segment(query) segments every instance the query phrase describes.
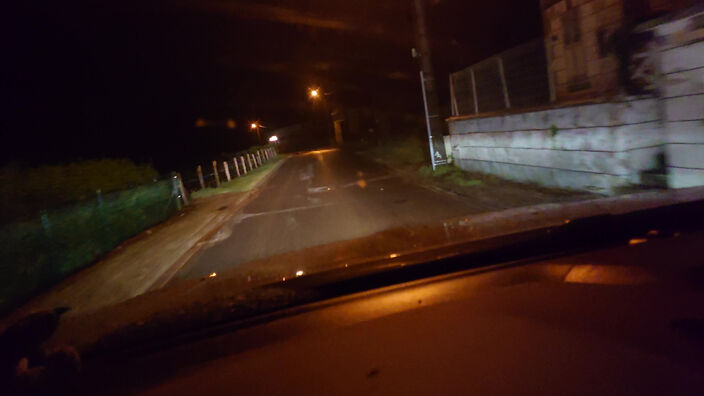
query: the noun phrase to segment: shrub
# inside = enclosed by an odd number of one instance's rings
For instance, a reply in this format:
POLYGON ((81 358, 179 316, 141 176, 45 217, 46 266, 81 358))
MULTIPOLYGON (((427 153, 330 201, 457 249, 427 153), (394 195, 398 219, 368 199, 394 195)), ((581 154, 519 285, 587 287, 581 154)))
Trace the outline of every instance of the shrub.
POLYGON ((426 147, 421 139, 413 137, 402 138, 392 139, 383 141, 376 147, 370 150, 370 154, 384 161, 404 165, 416 165, 425 162, 425 151, 426 147))
POLYGON ((78 162, 61 165, 48 165, 35 168, 21 169, 15 166, 8 166, 0 169, 0 223, 37 216, 40 210, 54 208, 73 202, 94 198, 98 189, 104 194, 153 182, 158 175, 150 165, 137 165, 128 159, 104 159, 78 162))
POLYGON ((166 219, 177 211, 177 205, 171 191, 171 181, 167 180, 128 190, 105 195, 102 200, 96 199, 81 202, 59 209, 46 211, 32 219, 0 226, 0 249, 3 253, 0 263, 0 314, 40 290, 58 282, 70 274, 94 262, 97 258, 113 249, 123 241, 166 219))

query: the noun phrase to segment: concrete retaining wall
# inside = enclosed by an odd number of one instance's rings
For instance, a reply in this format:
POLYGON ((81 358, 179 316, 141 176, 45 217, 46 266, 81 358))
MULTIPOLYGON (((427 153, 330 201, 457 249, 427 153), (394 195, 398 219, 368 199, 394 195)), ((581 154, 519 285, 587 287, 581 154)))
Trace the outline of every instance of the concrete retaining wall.
POLYGON ((447 138, 456 165, 466 170, 485 172, 516 181, 533 182, 548 186, 594 191, 609 194, 621 187, 640 182, 640 172, 657 167, 657 157, 663 150, 663 135, 659 120, 656 98, 635 98, 619 102, 582 105, 500 116, 449 120, 450 134, 447 138))
POLYGON ((702 38, 701 18, 704 17, 704 12, 698 11, 686 17, 660 24, 653 29, 658 37, 657 42, 661 44, 658 49, 661 77, 661 86, 665 123, 668 182, 670 187, 677 188, 704 185, 704 42, 702 38))

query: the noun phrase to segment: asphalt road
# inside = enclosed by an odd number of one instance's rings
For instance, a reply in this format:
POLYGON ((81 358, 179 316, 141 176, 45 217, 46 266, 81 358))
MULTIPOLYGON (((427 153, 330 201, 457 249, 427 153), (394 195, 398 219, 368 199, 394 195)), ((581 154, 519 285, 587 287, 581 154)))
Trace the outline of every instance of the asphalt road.
POLYGON ((338 241, 362 237, 380 231, 396 227, 437 222, 445 219, 478 212, 476 205, 453 195, 436 191, 405 181, 391 173, 383 166, 353 153, 339 150, 323 150, 294 155, 269 180, 257 198, 251 202, 194 255, 174 277, 171 283, 186 279, 197 278, 234 269, 245 263, 274 255, 338 241))

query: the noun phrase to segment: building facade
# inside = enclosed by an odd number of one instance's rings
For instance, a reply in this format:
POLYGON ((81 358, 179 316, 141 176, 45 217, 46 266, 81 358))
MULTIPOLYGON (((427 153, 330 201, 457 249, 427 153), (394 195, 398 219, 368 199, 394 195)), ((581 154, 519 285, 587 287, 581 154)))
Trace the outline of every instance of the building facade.
POLYGON ((638 68, 647 58, 645 45, 650 39, 649 35, 634 36, 633 29, 642 22, 653 19, 676 10, 685 8, 694 4, 696 0, 541 0, 541 6, 546 53, 548 61, 548 70, 553 100, 559 102, 569 102, 587 99, 608 98, 624 93, 633 95, 647 93, 655 88, 646 81, 633 81, 633 70, 638 68))

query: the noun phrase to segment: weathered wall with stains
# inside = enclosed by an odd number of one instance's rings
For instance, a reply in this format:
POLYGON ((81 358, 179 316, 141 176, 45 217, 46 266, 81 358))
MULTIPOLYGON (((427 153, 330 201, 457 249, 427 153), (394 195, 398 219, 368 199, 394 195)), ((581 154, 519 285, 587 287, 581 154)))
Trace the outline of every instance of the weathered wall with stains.
POLYGON ((605 96, 613 93, 619 89, 618 74, 618 61, 616 56, 608 50, 607 39, 623 25, 623 0, 561 0, 550 4, 545 4, 542 12, 544 25, 548 66, 556 101, 562 102, 577 98, 605 96))
POLYGON ((690 13, 656 24, 650 29, 656 32, 656 55, 660 68, 659 86, 666 138, 666 152, 668 183, 672 188, 677 188, 704 185, 704 7, 699 7, 690 13))
MULTIPOLYGON (((649 40, 642 45, 644 56, 639 63, 639 77, 652 94, 647 96, 630 96, 605 102, 558 107, 537 111, 501 115, 452 117, 448 120, 450 135, 447 140, 456 165, 468 170, 483 172, 518 181, 533 182, 548 186, 596 191, 608 194, 617 192, 624 187, 653 183, 678 188, 704 185, 704 5, 700 4, 693 7, 682 9, 638 26, 634 33, 649 40)), ((620 2, 605 0, 544 0, 542 4, 549 14, 564 15, 563 5, 573 7, 585 16, 608 9, 620 2), (590 10, 589 4, 606 7, 590 10)), ((591 19, 585 18, 581 21, 588 24, 591 19)))
POLYGON ((491 117, 480 117, 449 120, 450 135, 447 139, 455 164, 465 170, 482 172, 517 181, 538 183, 542 185, 592 191, 608 194, 616 192, 622 187, 640 183, 641 172, 658 168, 658 154, 663 152, 663 136, 657 108, 658 102, 653 98, 633 98, 622 102, 601 103, 548 109, 540 111, 491 117))

